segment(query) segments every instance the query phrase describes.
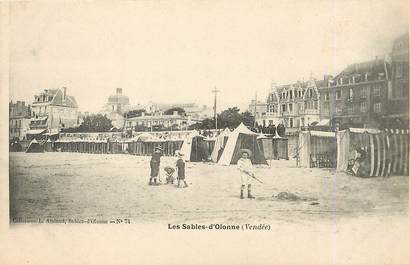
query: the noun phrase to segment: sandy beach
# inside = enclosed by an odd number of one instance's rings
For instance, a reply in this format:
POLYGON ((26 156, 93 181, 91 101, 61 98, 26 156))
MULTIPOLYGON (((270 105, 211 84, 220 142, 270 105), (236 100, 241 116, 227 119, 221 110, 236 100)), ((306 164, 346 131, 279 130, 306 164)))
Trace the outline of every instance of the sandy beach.
MULTIPOLYGON (((70 153, 44 153, 38 154, 10 153, 10 218, 94 218, 98 220, 110 220, 118 218, 127 218, 133 223, 167 223, 198 222, 205 223, 272 222, 281 222, 292 223, 340 220, 344 218, 398 216, 405 216, 408 212, 408 176, 393 176, 386 178, 359 178, 327 169, 315 169, 297 168, 293 160, 270 161, 270 166, 255 166, 255 173, 265 184, 254 182, 253 189, 256 200, 239 199, 240 180, 235 166, 221 166, 211 163, 187 163, 187 176, 188 188, 178 188, 174 185, 149 186, 149 157, 144 157, 118 154, 112 155, 105 155, 70 153), (289 192, 298 196, 299 200, 279 200, 271 197, 281 192, 289 192)), ((165 173, 162 168, 175 163, 176 158, 163 157, 161 161, 161 178, 165 182, 165 173)))

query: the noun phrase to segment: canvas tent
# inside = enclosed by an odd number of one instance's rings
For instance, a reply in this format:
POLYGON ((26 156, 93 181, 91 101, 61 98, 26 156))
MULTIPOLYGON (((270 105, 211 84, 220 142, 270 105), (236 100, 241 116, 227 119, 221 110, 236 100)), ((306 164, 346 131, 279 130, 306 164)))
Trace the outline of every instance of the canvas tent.
POLYGON ((222 131, 220 135, 217 136, 215 142, 213 150, 211 156, 212 161, 214 162, 218 162, 219 159, 221 154, 222 154, 221 152, 225 146, 228 140, 229 136, 231 132, 230 132, 229 128, 224 128, 226 129, 222 131))
POLYGON ((357 156, 358 150, 362 153, 364 157, 361 162, 360 167, 356 170, 352 170, 354 174, 364 177, 387 176, 394 174, 399 175, 408 175, 409 145, 409 137, 408 130, 394 130, 385 132, 375 129, 350 128, 339 132, 337 138, 338 151, 337 160, 337 171, 346 171, 350 167, 357 156))
POLYGON ((332 168, 336 166, 336 152, 337 146, 336 139, 336 135, 334 132, 312 131, 302 131, 299 135, 298 149, 298 153, 300 161, 300 166, 309 168, 314 167, 330 167, 332 168))
POLYGON ((253 152, 252 159, 253 164, 267 164, 266 159, 264 155, 261 147, 259 146, 257 138, 258 134, 251 131, 242 123, 229 135, 228 140, 218 164, 225 165, 236 164, 241 156, 240 149, 249 149, 253 152))
POLYGON ((274 159, 273 141, 272 137, 269 137, 265 135, 261 134, 257 137, 257 139, 259 144, 263 152, 266 159, 274 159))
POLYGON ((30 144, 26 151, 26 153, 40 153, 44 152, 44 149, 42 145, 40 145, 40 143, 35 139, 33 139, 30 144))
POLYGON ((44 146, 44 150, 47 152, 52 152, 53 150, 53 144, 51 140, 49 139, 45 142, 44 146))
POLYGON ((272 138, 273 144, 273 159, 277 160, 281 159, 285 159, 287 160, 289 159, 288 152, 288 139, 280 136, 279 135, 276 131, 275 134, 276 135, 272 138))
POLYGON ((185 157, 185 160, 188 161, 195 162, 206 161, 209 159, 210 155, 208 151, 208 147, 204 140, 204 137, 200 135, 197 131, 193 131, 189 136, 187 136, 182 145, 181 150, 185 157))

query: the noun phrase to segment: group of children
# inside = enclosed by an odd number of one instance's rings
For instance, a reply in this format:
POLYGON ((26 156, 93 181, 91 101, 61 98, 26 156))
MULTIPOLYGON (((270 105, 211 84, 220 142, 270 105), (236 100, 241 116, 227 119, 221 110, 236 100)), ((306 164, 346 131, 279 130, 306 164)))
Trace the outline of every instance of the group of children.
MULTIPOLYGON (((248 149, 241 149, 241 157, 237 163, 237 167, 241 180, 240 198, 244 200, 244 191, 247 186, 247 198, 252 199, 256 198, 251 194, 252 183, 253 179, 256 179, 253 172, 253 166, 251 160, 252 152, 248 149)), ((149 185, 160 185, 159 173, 160 169, 160 161, 162 149, 159 147, 155 149, 155 150, 151 158, 150 164, 151 170, 149 185)), ((181 187, 183 188, 188 187, 187 183, 185 179, 185 162, 183 158, 184 154, 179 151, 175 151, 178 158, 175 165, 177 172, 177 187, 180 188, 181 181, 185 185, 181 187)), ((173 175, 175 171, 174 167, 166 166, 164 170, 166 174, 166 184, 174 184, 174 179, 173 175)))
MULTIPOLYGON (((160 160, 162 153, 162 149, 159 147, 157 147, 152 155, 150 162, 150 166, 151 170, 150 176, 149 185, 160 185, 161 181, 159 177, 160 173, 160 160)), ((179 151, 175 151, 178 158, 176 162, 177 176, 177 187, 180 188, 181 181, 185 185, 181 187, 183 188, 188 187, 187 183, 185 179, 185 162, 183 158, 184 154, 179 151)), ((175 171, 174 167, 166 166, 164 170, 166 174, 166 184, 174 184, 175 179, 173 175, 174 175, 175 171)))

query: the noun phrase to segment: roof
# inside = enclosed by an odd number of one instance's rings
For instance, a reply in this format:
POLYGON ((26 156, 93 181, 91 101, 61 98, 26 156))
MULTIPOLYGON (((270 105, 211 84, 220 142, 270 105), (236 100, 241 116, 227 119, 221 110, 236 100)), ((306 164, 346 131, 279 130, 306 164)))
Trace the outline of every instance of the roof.
MULTIPOLYGON (((51 101, 50 101, 45 102, 51 105, 67 106, 68 107, 78 108, 78 105, 74 97, 66 95, 65 99, 64 96, 63 88, 59 88, 57 89, 45 89, 42 93, 41 91, 40 95, 44 95, 51 96, 53 97, 51 101)), ((43 102, 33 102, 33 106, 39 103, 45 103, 43 102)))
MULTIPOLYGON (((355 63, 348 66, 339 74, 333 79, 337 80, 340 78, 347 78, 353 76, 355 76, 362 77, 363 81, 365 75, 368 74, 368 80, 372 80, 376 79, 378 74, 381 73, 387 74, 385 72, 385 60, 383 59, 378 59, 376 58, 375 60, 367 61, 359 63, 355 63)), ((348 83, 348 81, 347 81, 343 83, 348 83)))
POLYGON ((242 122, 241 124, 239 124, 237 128, 233 131, 233 133, 237 133, 252 134, 258 134, 254 132, 253 132, 246 127, 242 122))

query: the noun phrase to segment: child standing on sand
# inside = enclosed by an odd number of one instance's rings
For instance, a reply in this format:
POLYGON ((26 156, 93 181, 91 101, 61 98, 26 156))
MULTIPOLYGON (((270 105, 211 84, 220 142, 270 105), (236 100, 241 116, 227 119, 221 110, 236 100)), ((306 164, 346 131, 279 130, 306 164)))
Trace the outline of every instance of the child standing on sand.
POLYGON ((161 153, 162 149, 159 147, 157 147, 152 155, 150 162, 150 166, 151 170, 150 175, 149 185, 159 185, 160 183, 158 182, 160 163, 161 153))
POLYGON ((242 149, 241 152, 242 157, 238 160, 237 165, 239 172, 240 172, 241 182, 240 198, 243 199, 244 197, 244 193, 245 185, 247 185, 248 193, 248 199, 252 199, 256 198, 251 194, 251 185, 253 178, 252 179, 253 173, 253 167, 252 163, 250 159, 252 152, 248 149, 242 149))
POLYGON ((184 183, 183 189, 184 188, 188 187, 188 186, 185 180, 185 163, 183 159, 184 155, 183 153, 178 152, 178 159, 176 163, 176 165, 178 173, 178 182, 177 186, 179 189, 180 185, 180 182, 183 181, 184 183))

